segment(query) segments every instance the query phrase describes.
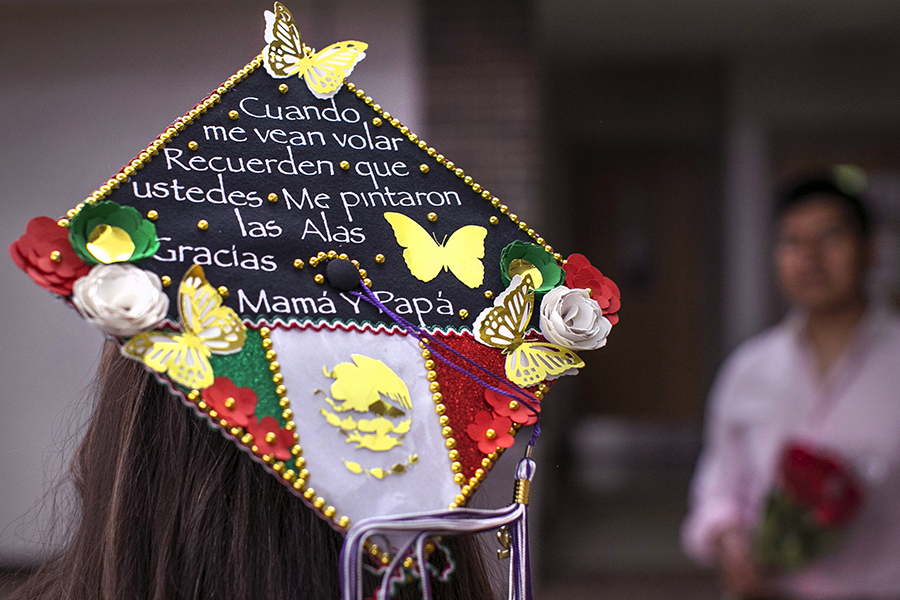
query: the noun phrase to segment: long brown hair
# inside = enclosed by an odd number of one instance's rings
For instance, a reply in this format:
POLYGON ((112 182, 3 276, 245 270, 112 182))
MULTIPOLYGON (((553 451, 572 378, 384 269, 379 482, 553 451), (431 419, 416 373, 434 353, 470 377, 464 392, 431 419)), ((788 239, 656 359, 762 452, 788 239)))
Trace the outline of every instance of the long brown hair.
MULTIPOLYGON (((57 599, 150 600, 202 599, 331 600, 339 598, 338 559, 343 537, 224 436, 193 415, 140 365, 121 356, 113 344, 108 343, 101 362, 96 406, 85 437, 74 458, 71 470, 80 509, 69 543, 11 596, 16 600, 57 599)), ((458 567, 449 584, 435 584, 435 598, 493 598, 488 579, 475 539, 446 539, 458 567)), ((414 598, 419 595, 415 585, 405 585, 395 598, 414 598)))

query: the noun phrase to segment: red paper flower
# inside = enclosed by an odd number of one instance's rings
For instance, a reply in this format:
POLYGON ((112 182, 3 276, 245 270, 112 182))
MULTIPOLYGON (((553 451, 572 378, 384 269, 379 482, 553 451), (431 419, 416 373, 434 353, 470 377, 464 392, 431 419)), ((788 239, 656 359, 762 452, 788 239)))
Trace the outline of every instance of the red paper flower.
POLYGON ((255 410, 257 402, 257 394, 250 388, 239 388, 229 379, 225 377, 216 377, 212 386, 202 390, 202 398, 209 407, 217 412, 220 418, 224 419, 231 425, 246 427, 255 420, 255 410))
POLYGON ((605 318, 609 320, 610 324, 615 325, 618 321, 617 313, 620 308, 620 291, 614 282, 605 276, 596 268, 592 266, 587 258, 580 254, 571 254, 562 268, 566 271, 565 285, 571 289, 590 289, 593 298, 599 305, 605 318))
POLYGON ((513 422, 525 425, 533 425, 537 420, 537 415, 540 411, 540 406, 536 398, 530 404, 536 411, 532 411, 519 401, 486 388, 484 392, 485 399, 491 406, 495 415, 503 417, 507 417, 513 422))
POLYGON ((825 527, 836 527, 846 522, 855 515, 863 498, 860 488, 852 474, 841 464, 833 458, 816 454, 796 444, 792 444, 786 448, 782 458, 781 469, 785 492, 797 504, 811 509, 816 522, 825 527))
POLYGON ((54 293, 64 296, 70 295, 75 280, 86 275, 90 269, 75 253, 69 241, 68 230, 49 217, 36 217, 29 222, 26 228, 26 233, 10 245, 9 250, 12 260, 40 286, 54 293))
POLYGON ((258 421, 252 421, 246 428, 247 432, 251 433, 254 439, 254 443, 260 455, 270 455, 279 460, 288 460, 292 457, 291 448, 295 443, 294 432, 280 428, 278 421, 273 416, 267 416, 258 421))
POLYGON ((480 411, 475 416, 474 421, 467 426, 467 434, 473 441, 477 442, 479 451, 483 454, 488 455, 500 448, 509 448, 514 443, 514 438, 509 432, 513 422, 508 417, 495 415, 486 411, 480 411))

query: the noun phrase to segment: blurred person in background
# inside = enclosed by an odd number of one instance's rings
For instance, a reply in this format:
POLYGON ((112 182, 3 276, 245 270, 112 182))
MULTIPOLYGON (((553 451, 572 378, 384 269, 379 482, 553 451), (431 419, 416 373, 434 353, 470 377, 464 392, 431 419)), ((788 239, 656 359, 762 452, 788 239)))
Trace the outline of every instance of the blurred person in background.
POLYGON ((682 527, 684 549, 696 560, 719 567, 723 588, 738 598, 900 599, 900 316, 866 294, 866 275, 876 258, 868 216, 859 198, 845 191, 830 177, 805 181, 785 195, 777 208, 775 258, 778 283, 793 307, 782 322, 743 343, 723 364, 708 400, 704 444, 692 484, 689 513, 682 527))

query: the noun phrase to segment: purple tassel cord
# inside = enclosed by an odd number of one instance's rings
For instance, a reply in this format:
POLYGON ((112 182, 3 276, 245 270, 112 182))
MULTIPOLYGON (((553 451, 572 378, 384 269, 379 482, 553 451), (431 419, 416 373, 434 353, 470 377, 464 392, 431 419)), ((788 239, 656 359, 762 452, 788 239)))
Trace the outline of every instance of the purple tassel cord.
MULTIPOLYGON (((535 472, 535 463, 528 457, 541 431, 537 422, 533 430, 528 452, 518 465, 515 498, 512 504, 502 509, 486 510, 466 508, 365 519, 355 524, 348 533, 341 552, 341 580, 343 600, 362 600, 364 592, 362 579, 365 543, 370 537, 394 533, 406 540, 395 549, 394 558, 384 571, 381 585, 377 592, 376 600, 387 600, 393 578, 400 570, 406 556, 414 555, 419 567, 423 600, 432 600, 431 584, 425 548, 428 538, 475 533, 507 527, 510 534, 509 600, 531 600, 530 561, 528 546, 527 519, 528 489, 535 472)), ((428 344, 433 357, 487 389, 520 402, 539 417, 538 402, 535 397, 458 352, 441 340, 395 313, 382 303, 364 284, 361 292, 350 293, 365 300, 386 314, 409 334, 428 344), (456 361, 451 360, 443 354, 455 356, 456 361), (482 377, 497 384, 487 383, 482 377)))
POLYGON ((365 556, 364 542, 372 536, 394 533, 414 534, 398 547, 392 561, 385 572, 375 600, 387 600, 392 575, 399 571, 406 556, 413 552, 418 563, 422 581, 422 600, 432 600, 432 596, 425 547, 427 540, 434 537, 476 533, 493 530, 507 526, 510 532, 509 600, 531 600, 530 561, 528 549, 527 516, 528 489, 535 473, 535 463, 527 457, 520 460, 517 468, 515 501, 506 508, 489 510, 473 509, 459 509, 363 519, 353 526, 346 537, 341 554, 341 570, 342 600, 362 600, 364 594, 362 576, 365 556))
POLYGON ((522 403, 528 409, 536 415, 538 419, 534 426, 529 446, 534 446, 540 434, 539 420, 540 416, 536 397, 516 386, 460 353, 441 340, 395 313, 382 303, 369 288, 362 284, 363 293, 349 292, 357 297, 365 300, 386 314, 408 333, 421 341, 427 342, 433 357, 476 382, 483 387, 522 403), (449 360, 443 356, 442 351, 446 351, 490 379, 505 387, 505 389, 487 383, 470 370, 449 360), (443 350, 439 351, 434 346, 438 346, 443 350))

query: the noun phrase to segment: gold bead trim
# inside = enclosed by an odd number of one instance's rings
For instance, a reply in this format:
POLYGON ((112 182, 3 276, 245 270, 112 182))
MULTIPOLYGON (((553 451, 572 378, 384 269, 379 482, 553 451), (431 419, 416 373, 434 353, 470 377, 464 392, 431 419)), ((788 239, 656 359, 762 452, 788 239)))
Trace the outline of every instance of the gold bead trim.
MULTIPOLYGON (((103 199, 151 160, 167 144, 195 120, 213 106, 221 101, 222 95, 228 92, 255 70, 263 66, 263 56, 259 54, 241 69, 220 85, 217 89, 177 120, 162 133, 133 160, 66 215, 70 219, 79 212, 85 203, 95 203, 103 199)), ((508 208, 461 169, 446 158, 386 111, 361 89, 351 82, 345 82, 347 89, 365 102, 376 114, 376 118, 393 126, 439 164, 444 166, 463 180, 465 184, 505 215, 509 214, 508 208)), ((515 215, 510 215, 510 219, 524 232, 562 264, 563 259, 559 253, 554 253, 552 247, 532 229, 514 219, 515 215)), ((281 88, 286 85, 282 83, 278 90, 284 93, 288 90, 281 88)), ((231 111, 238 117, 237 111, 231 111)), ((428 166, 423 162, 421 166, 428 166)))
MULTIPOLYGON (((450 451, 449 456, 452 462, 451 469, 455 472, 454 481, 461 486, 460 492, 449 506, 451 509, 465 506, 472 495, 480 486, 505 449, 498 447, 494 452, 482 459, 480 468, 476 469, 475 474, 466 481, 465 477, 461 472, 461 464, 458 472, 453 466, 458 464, 459 455, 458 451, 454 449, 450 451)), ((514 437, 521 428, 521 424, 514 423, 508 432, 514 437)), ((546 386, 542 383, 539 388, 541 395, 546 393, 546 386)), ((527 504, 528 492, 527 486, 524 492, 525 503, 527 504)), ((516 491, 519 492, 520 486, 517 479, 516 491)))
MULTIPOLYGON (((371 288, 372 282, 366 269, 361 267, 360 262, 355 259, 350 259, 346 253, 332 250, 318 252, 316 255, 310 257, 306 263, 300 258, 294 260, 294 267, 301 270, 307 263, 311 267, 315 268, 326 263, 330 260, 335 259, 349 260, 358 270, 360 278, 365 286, 371 288)), ((321 273, 314 275, 314 281, 319 284, 324 284, 326 280, 325 276, 321 273)), ((378 256, 382 257, 380 262, 384 262, 384 255, 379 254, 374 258, 378 262, 378 256)))
MULTIPOLYGON (((383 111, 379 104, 375 104, 371 97, 351 82, 346 82, 347 89, 361 99, 375 111, 380 117, 375 116, 379 121, 388 123, 414 143, 430 157, 460 178, 468 186, 485 200, 490 201, 493 207, 500 209, 501 214, 508 215, 508 208, 487 190, 475 181, 453 162, 449 160, 428 144, 388 112, 383 111)), ((516 215, 509 215, 511 221, 549 253, 561 264, 563 256, 553 252, 553 248, 548 244, 531 228, 527 227, 527 224, 520 223, 516 215)), ((428 165, 423 162, 419 168, 423 173, 427 173, 429 169, 428 165)))
MULTIPOLYGON (((434 368, 436 363, 432 358, 432 354, 424 340, 420 340, 421 356, 425 360, 424 365, 426 369, 426 378, 430 382, 429 387, 435 407, 435 411, 439 416, 439 422, 442 427, 441 432, 448 450, 448 456, 455 484, 462 485, 465 481, 465 477, 461 472, 463 467, 459 461, 459 453, 455 448, 454 430, 449 425, 449 418, 445 415, 446 407, 443 403, 443 396, 440 390, 440 385, 437 381, 437 374, 434 368)), ((461 504, 451 504, 452 508, 461 504)), ((456 499, 461 498, 457 495, 456 499)))
MULTIPOLYGON (((420 340, 421 356, 425 359, 426 377, 430 383, 435 411, 439 416, 439 422, 442 426, 441 433, 444 438, 454 482, 460 486, 460 492, 450 505, 450 509, 465 506, 471 496, 479 487, 503 450, 499 447, 490 457, 486 457, 481 461, 482 468, 477 469, 472 477, 467 480, 462 471, 462 466, 459 460, 460 454, 456 447, 456 440, 454 436, 454 431, 449 424, 449 418, 445 415, 446 407, 437 378, 434 360, 426 342, 420 340)), ((521 426, 515 423, 510 432, 514 435, 521 426)))
POLYGON ((290 405, 284 381, 270 335, 272 331, 267 327, 260 327, 261 347, 266 351, 265 357, 268 362, 272 380, 276 387, 276 393, 279 397, 279 405, 282 409, 282 418, 286 421, 285 429, 293 432, 294 442, 290 449, 292 457, 289 462, 277 461, 273 456, 261 454, 254 442, 253 436, 241 427, 232 426, 215 411, 210 409, 202 399, 200 390, 192 390, 186 397, 194 403, 216 423, 233 436, 264 462, 298 493, 302 494, 316 510, 346 532, 350 529, 351 521, 346 515, 338 516, 336 508, 328 503, 322 496, 317 495, 314 489, 307 486, 310 475, 296 429, 296 424, 293 420, 294 415, 290 405))

